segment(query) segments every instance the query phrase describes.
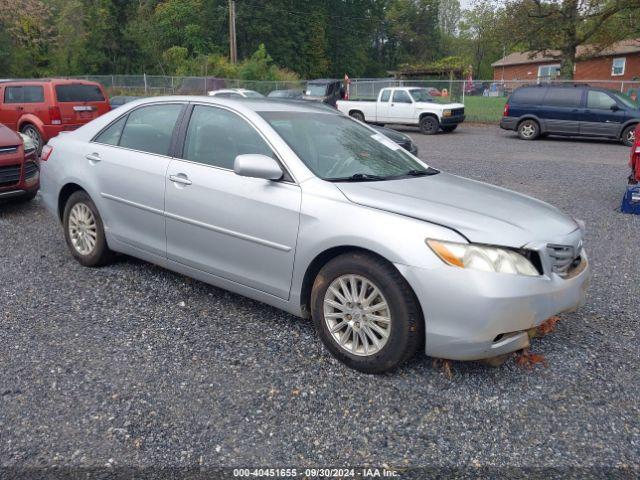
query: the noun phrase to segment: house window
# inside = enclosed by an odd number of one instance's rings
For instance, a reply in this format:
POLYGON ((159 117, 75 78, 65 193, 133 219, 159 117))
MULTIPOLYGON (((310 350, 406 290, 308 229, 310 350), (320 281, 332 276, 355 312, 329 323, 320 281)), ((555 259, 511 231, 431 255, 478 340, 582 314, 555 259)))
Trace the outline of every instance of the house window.
POLYGON ((538 83, 552 80, 556 78, 560 75, 560 64, 554 64, 550 65, 542 65, 538 67, 538 83))
POLYGON ((622 76, 625 72, 626 60, 625 56, 620 58, 614 58, 613 60, 612 67, 612 71, 611 75, 614 76, 622 76))

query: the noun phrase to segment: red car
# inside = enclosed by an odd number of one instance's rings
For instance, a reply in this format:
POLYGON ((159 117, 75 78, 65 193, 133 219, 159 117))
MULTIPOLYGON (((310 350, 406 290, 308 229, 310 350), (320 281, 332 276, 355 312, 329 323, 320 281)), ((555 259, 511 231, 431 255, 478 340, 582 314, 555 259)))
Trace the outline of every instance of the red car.
POLYGON ((631 156, 629 164, 632 170, 632 173, 630 177, 630 181, 634 183, 640 182, 640 123, 635 130, 635 136, 634 143, 631 150, 631 156))
POLYGON ((10 80, 0 82, 0 122, 14 131, 25 133, 33 139, 39 152, 47 141, 61 132, 73 130, 110 110, 108 97, 100 84, 88 81, 57 79, 41 79, 37 80, 10 80))
POLYGON ((22 201, 28 201, 34 198, 39 188, 39 167, 35 144, 25 135, 26 140, 20 135, 0 123, 0 200, 11 199, 22 201))

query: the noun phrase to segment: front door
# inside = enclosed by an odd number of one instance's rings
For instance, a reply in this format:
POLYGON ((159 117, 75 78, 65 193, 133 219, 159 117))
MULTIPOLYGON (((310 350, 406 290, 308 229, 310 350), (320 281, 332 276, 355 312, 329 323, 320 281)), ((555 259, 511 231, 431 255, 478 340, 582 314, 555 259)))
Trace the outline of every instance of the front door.
POLYGON ((411 120, 414 116, 414 104, 408 92, 404 90, 395 90, 393 93, 393 97, 390 104, 389 113, 389 121, 392 123, 404 124, 411 123, 411 120))
POLYGON ((598 136, 617 137, 622 124, 625 120, 626 116, 625 110, 620 107, 612 96, 605 92, 593 90, 587 92, 587 103, 584 115, 580 125, 580 133, 586 135, 598 136))
POLYGON ((84 153, 88 169, 94 169, 101 206, 100 210, 107 230, 116 239, 132 246, 164 258, 166 254, 164 203, 165 177, 171 159, 170 148, 176 124, 182 110, 183 104, 172 103, 145 106, 135 109, 103 131, 86 149, 84 153))
POLYGON ((224 108, 196 105, 193 109, 185 137, 181 158, 172 160, 167 173, 165 202, 167 257, 171 260, 284 299, 289 296, 299 221, 301 194, 300 188, 291 181, 273 181, 237 176, 233 170, 235 156, 242 154, 264 154, 275 158, 275 154, 255 128, 237 114, 224 108))

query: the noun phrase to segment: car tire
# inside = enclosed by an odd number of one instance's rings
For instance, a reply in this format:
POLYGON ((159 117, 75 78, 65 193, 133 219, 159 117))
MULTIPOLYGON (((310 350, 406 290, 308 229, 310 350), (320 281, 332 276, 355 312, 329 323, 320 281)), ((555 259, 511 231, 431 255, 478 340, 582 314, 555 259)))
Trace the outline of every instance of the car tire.
POLYGON ((102 219, 94 203, 85 191, 77 191, 70 196, 65 206, 63 216, 63 224, 66 243, 75 259, 85 267, 100 267, 108 264, 113 260, 115 255, 108 247, 106 240, 102 219))
POLYGON ((537 139, 540 135, 540 126, 537 121, 530 119, 526 119, 521 122, 518 126, 517 132, 520 139, 527 140, 533 140, 537 139))
POLYGON ((624 129, 621 138, 622 143, 626 146, 629 147, 633 146, 635 142, 635 133, 636 125, 631 125, 624 129))
POLYGON ((358 111, 353 111, 348 114, 351 116, 351 117, 361 122, 365 122, 365 118, 362 112, 358 111))
POLYGON ((36 145, 36 151, 39 156, 41 152, 43 147, 43 140, 42 136, 39 131, 33 124, 27 124, 22 127, 21 132, 29 137, 33 140, 36 145))
POLYGON ((420 120, 419 124, 421 132, 426 135, 432 135, 437 133, 439 129, 439 122, 437 118, 433 116, 429 115, 424 115, 420 120))
POLYGON ((314 282, 311 297, 312 318, 319 336, 332 355, 351 368, 367 373, 383 373, 394 369, 415 355, 424 343, 424 320, 416 297, 409 285, 392 264, 382 258, 362 252, 351 252, 336 257, 328 262, 319 272, 314 282), (353 290, 358 294, 356 298, 348 296, 353 290))
POLYGON ((455 131, 457 127, 457 125, 454 125, 450 126, 445 126, 441 127, 444 132, 449 133, 455 131))

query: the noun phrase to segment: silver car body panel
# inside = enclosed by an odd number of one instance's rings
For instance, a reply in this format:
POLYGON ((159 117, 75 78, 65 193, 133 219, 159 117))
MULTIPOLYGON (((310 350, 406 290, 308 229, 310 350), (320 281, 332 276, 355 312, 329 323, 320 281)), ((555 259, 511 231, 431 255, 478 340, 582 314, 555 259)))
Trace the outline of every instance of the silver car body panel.
POLYGON ((128 254, 274 306, 298 316, 308 316, 302 289, 308 268, 320 255, 335 249, 356 248, 372 251, 394 264, 415 292, 425 317, 427 355, 463 360, 489 357, 521 348, 529 341, 523 332, 557 313, 577 308, 584 300, 590 270, 582 246, 582 232, 571 218, 543 202, 497 187, 443 173, 434 176, 365 183, 332 183, 317 178, 258 113, 262 110, 301 111, 311 114, 336 114, 298 103, 254 100, 238 101, 213 97, 166 97, 135 101, 105 115, 64 136, 52 139, 53 152, 50 159, 42 164, 42 194, 45 205, 59 217, 58 204, 61 189, 73 182, 90 194, 102 216, 110 249, 128 254), (158 102, 199 103, 230 109, 248 121, 267 140, 293 181, 275 182, 235 175, 233 171, 99 144, 90 141, 110 123, 137 106, 158 102), (545 273, 535 278, 475 271, 445 265, 425 244, 426 237, 455 242, 477 242, 537 250, 545 273), (565 279, 554 272, 548 245, 569 245, 582 255, 582 265, 577 274, 565 279), (181 175, 189 179, 189 184, 170 180, 181 175), (88 160, 97 152, 101 161, 88 160))

